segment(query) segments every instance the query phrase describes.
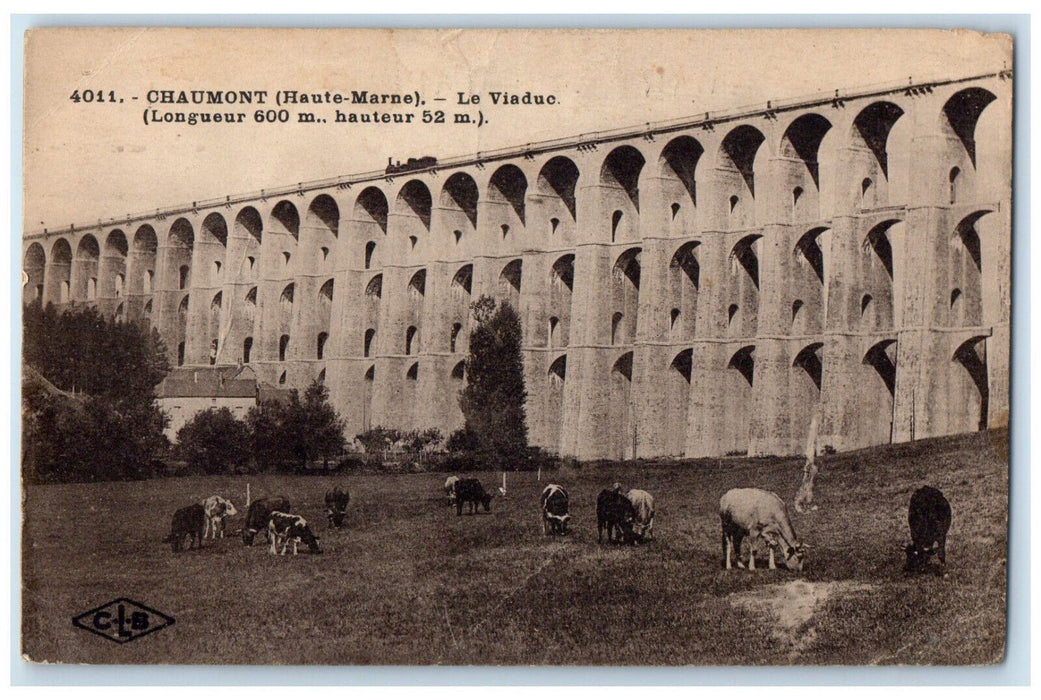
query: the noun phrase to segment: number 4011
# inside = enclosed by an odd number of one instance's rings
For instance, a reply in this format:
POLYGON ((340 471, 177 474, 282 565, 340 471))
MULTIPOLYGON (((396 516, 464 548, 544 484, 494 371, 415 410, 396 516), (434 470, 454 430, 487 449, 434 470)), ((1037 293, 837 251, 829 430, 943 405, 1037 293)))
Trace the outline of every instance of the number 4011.
POLYGON ((84 91, 76 90, 70 95, 69 99, 75 103, 83 102, 88 103, 118 102, 113 89, 108 91, 85 89, 84 91))

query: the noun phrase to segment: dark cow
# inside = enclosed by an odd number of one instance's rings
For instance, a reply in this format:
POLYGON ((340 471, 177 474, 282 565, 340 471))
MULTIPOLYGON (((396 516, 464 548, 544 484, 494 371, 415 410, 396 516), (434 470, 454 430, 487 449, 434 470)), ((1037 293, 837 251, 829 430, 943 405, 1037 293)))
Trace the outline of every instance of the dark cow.
POLYGON ((568 532, 570 518, 569 509, 569 496, 564 488, 556 484, 549 484, 543 491, 540 498, 541 506, 543 534, 546 535, 550 533, 563 535, 568 532))
POLYGON ((264 498, 254 501, 249 505, 241 534, 245 546, 252 546, 255 536, 259 532, 263 533, 266 541, 269 540, 268 527, 271 513, 275 511, 288 512, 290 508, 290 502, 283 496, 264 498))
POLYGON ((462 516, 464 504, 470 503, 470 513, 475 514, 478 508, 478 504, 483 504, 485 511, 490 511, 490 504, 493 497, 486 492, 479 480, 475 478, 464 478, 456 482, 455 488, 457 516, 462 516))
POLYGON ((197 503, 177 510, 173 516, 170 535, 162 541, 171 544, 173 552, 183 551, 185 537, 189 538, 189 549, 196 545, 201 549, 206 527, 206 513, 203 505, 197 503))
POLYGON ((633 523, 636 517, 636 512, 631 502, 626 497, 617 491, 604 489, 598 496, 597 504, 598 542, 602 542, 602 534, 606 527, 609 542, 616 542, 615 533, 628 544, 635 544, 635 537, 633 529, 633 523))
POLYGON ((326 493, 325 498, 326 512, 330 527, 334 527, 338 528, 342 526, 345 519, 350 498, 349 492, 337 486, 332 490, 326 493))
POLYGON ((302 516, 277 511, 271 512, 268 529, 271 539, 271 554, 277 553, 279 543, 281 543, 281 555, 285 555, 288 544, 292 542, 294 555, 298 554, 298 545, 302 543, 307 545, 312 554, 320 554, 319 538, 312 532, 306 520, 302 516))
POLYGON ((906 558, 905 572, 916 573, 925 569, 931 555, 936 554, 942 565, 946 566, 945 553, 946 538, 952 519, 952 512, 950 504, 940 491, 934 487, 924 486, 915 491, 910 500, 908 518, 912 542, 905 547, 906 558))

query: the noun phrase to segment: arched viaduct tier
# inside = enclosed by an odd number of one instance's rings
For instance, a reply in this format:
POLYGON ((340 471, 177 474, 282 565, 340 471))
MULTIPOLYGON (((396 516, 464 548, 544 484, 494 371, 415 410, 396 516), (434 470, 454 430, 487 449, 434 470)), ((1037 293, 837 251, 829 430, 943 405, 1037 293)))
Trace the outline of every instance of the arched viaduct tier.
POLYGON ((108 224, 27 235, 23 243, 26 297, 61 304, 94 303, 106 313, 148 321, 162 333, 174 364, 249 363, 267 382, 296 388, 322 377, 352 434, 371 426, 458 428, 471 299, 486 293, 511 301, 522 315, 530 439, 536 444, 582 459, 800 453, 815 411, 820 415, 820 444, 843 450, 1008 424, 1012 75, 1002 73, 817 99, 524 147, 393 175, 369 175, 169 210, 108 224))

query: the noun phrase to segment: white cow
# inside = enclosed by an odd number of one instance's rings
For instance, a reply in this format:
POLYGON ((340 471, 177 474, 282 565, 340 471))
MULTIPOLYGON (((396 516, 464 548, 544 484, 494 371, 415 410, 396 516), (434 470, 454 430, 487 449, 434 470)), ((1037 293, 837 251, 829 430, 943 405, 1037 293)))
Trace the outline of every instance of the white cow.
POLYGON ((776 569, 774 548, 780 547, 788 570, 802 571, 805 546, 799 542, 791 523, 784 502, 774 493, 755 488, 731 489, 720 500, 720 513, 722 529, 722 542, 725 568, 730 570, 732 555, 739 567, 743 568, 740 558, 741 541, 748 536, 752 545, 748 569, 755 570, 754 544, 761 534, 769 544, 769 569, 776 569))
POLYGON ((628 492, 627 497, 632 504, 636 512, 636 516, 633 523, 634 534, 641 540, 651 539, 654 517, 654 499, 648 492, 638 489, 633 489, 628 492))
POLYGON ((445 480, 444 489, 445 494, 448 499, 450 504, 454 504, 456 499, 455 488, 456 484, 459 480, 459 477, 455 475, 451 475, 445 480))
POLYGON ((236 515, 237 511, 232 502, 218 495, 213 495, 200 502, 206 515, 204 540, 207 536, 214 540, 219 536, 224 538, 224 519, 230 516, 236 515))

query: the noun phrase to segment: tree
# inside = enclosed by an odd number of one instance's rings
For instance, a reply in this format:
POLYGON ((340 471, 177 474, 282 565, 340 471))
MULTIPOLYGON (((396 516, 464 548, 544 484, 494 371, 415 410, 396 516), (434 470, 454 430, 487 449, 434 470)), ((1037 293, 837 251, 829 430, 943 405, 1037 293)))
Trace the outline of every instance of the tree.
POLYGON ((250 439, 249 430, 245 422, 235 417, 227 407, 222 407, 200 411, 177 432, 177 455, 187 463, 190 470, 194 473, 216 474, 233 472, 244 467, 249 462, 249 447, 250 439))
POLYGON ((294 463, 301 468, 306 468, 308 462, 321 458, 325 461, 341 452, 346 444, 343 432, 345 424, 328 400, 328 389, 316 379, 306 388, 302 400, 298 390, 292 390, 287 402, 267 402, 252 409, 247 416, 247 423, 255 457, 261 465, 294 463))
POLYGON ((469 355, 466 364, 467 386, 460 392, 460 404, 465 420, 466 430, 477 437, 478 451, 490 458, 515 466, 527 448, 527 434, 525 408, 526 395, 521 348, 521 324, 518 315, 508 302, 498 303, 491 297, 483 296, 471 305, 475 324, 470 336, 469 355))
POLYGON ((76 309, 59 313, 52 304, 45 307, 35 302, 23 308, 23 363, 27 366, 23 388, 23 464, 27 478, 33 481, 83 481, 140 478, 152 475, 157 461, 169 447, 163 431, 168 421, 154 402, 153 389, 169 369, 164 347, 157 333, 145 325, 116 321, 106 317, 93 308, 76 309))

